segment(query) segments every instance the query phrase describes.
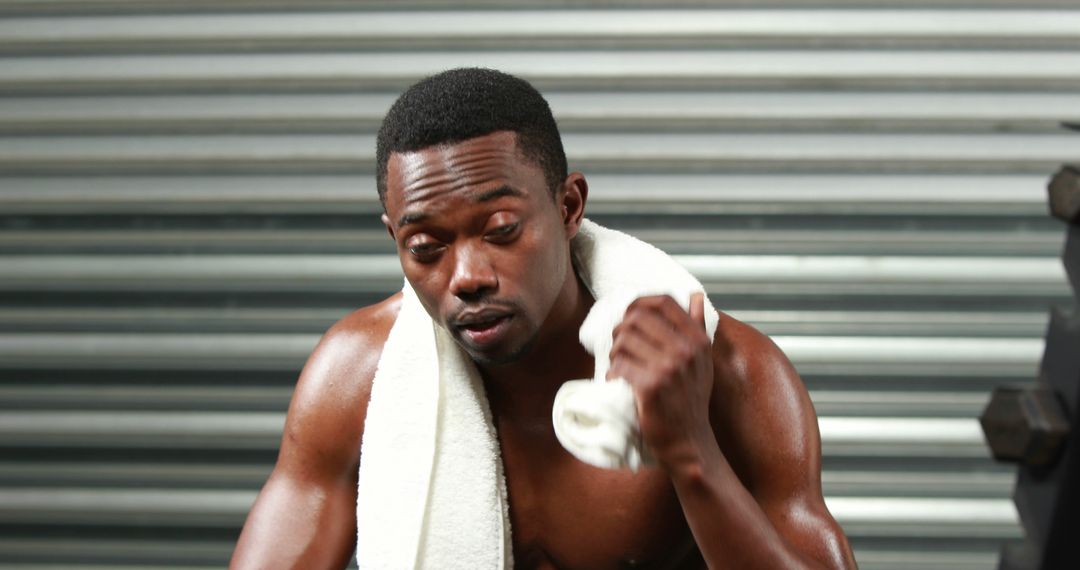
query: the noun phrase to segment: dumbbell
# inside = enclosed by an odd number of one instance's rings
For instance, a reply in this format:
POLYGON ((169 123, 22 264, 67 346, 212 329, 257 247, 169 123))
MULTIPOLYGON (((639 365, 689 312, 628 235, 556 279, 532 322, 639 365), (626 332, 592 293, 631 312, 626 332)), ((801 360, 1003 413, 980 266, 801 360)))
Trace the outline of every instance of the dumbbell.
MULTIPOLYGON (((1080 365, 1080 311, 1074 308, 1053 308, 1045 340, 1045 348, 1037 382, 1030 385, 998 387, 979 419, 989 447, 995 459, 1019 463, 1018 476, 1013 498, 1025 530, 1026 540, 1002 547, 999 570, 1080 568, 1080 549, 1073 530, 1080 525, 1080 365)), ((1068 224, 1063 260, 1077 306, 1080 306, 1080 165, 1065 165, 1055 175, 1048 186, 1050 213, 1068 224)))

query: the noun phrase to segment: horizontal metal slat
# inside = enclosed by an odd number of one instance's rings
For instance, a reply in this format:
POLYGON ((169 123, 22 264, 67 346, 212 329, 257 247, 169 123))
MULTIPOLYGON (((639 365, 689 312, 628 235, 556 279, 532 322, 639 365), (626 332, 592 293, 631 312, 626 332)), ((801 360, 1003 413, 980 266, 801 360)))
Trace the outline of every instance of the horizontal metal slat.
MULTIPOLYGON (((327 291, 384 292, 398 290, 402 281, 400 262, 394 255, 317 255, 117 256, 52 256, 0 256, 0 264, 5 270, 0 277, 0 290, 76 291, 327 291)), ((1068 294, 1064 270, 1057 259, 878 256, 726 256, 678 255, 674 258, 701 280, 710 293, 731 294, 751 284, 759 294, 836 295, 974 296, 999 295, 1044 297, 1068 294)))
POLYGON ((927 391, 911 390, 905 391, 875 390, 834 390, 821 389, 809 391, 817 415, 822 416, 853 417, 893 416, 916 417, 976 417, 981 413, 989 399, 989 395, 981 391, 974 392, 944 391, 927 391))
POLYGON ((145 386, 113 385, 102 383, 91 385, 73 385, 58 379, 61 383, 49 386, 8 384, 0 385, 0 409, 25 410, 98 410, 102 409, 143 411, 152 409, 175 410, 284 411, 287 407, 293 392, 292 386, 174 386, 145 386))
MULTIPOLYGON (((914 213, 955 216, 984 215, 1045 215, 1045 175, 966 175, 774 174, 662 174, 613 175, 587 173, 590 184, 589 211, 611 214, 645 212, 708 214, 726 213, 873 214, 898 215, 914 213)), ((7 213, 189 213, 206 214, 251 213, 382 213, 372 175, 262 176, 189 176, 61 177, 55 176, 0 178, 0 208, 7 213)))
POLYGON ((216 230, 194 229, 189 231, 177 230, 56 230, 10 231, 0 232, 0 254, 62 253, 66 254, 141 253, 231 254, 238 253, 393 253, 395 249, 385 230, 360 231, 354 230, 216 230))
POLYGON ((858 418, 854 417, 819 417, 818 423, 822 441, 822 449, 825 456, 886 457, 948 457, 985 458, 989 456, 978 421, 973 418, 920 418, 886 417, 858 418))
POLYGON ((834 516, 843 526, 847 534, 857 536, 887 535, 892 536, 908 534, 912 536, 935 535, 958 536, 982 536, 1000 538, 1020 538, 1022 535, 1014 505, 1008 500, 882 498, 826 497, 827 505, 834 516))
MULTIPOLYGON (((292 386, 144 386, 116 385, 105 382, 83 385, 63 381, 59 374, 55 385, 8 383, 0 386, 0 409, 53 411, 58 410, 174 410, 285 411, 293 392, 292 386)), ((917 391, 913 390, 901 392, 862 390, 811 390, 810 395, 818 414, 824 416, 850 416, 975 417, 982 411, 988 400, 988 395, 982 392, 917 391)))
POLYGON ((336 321, 349 313, 352 308, 327 309, 312 307, 285 307, 279 306, 264 308, 206 307, 159 307, 145 308, 123 307, 6 307, 0 308, 0 332, 125 332, 138 331, 142 333, 172 332, 210 334, 222 332, 264 333, 268 332, 291 333, 321 333, 336 321))
MULTIPOLYGON (((445 7, 445 0, 307 0, 301 6, 289 0, 189 0, 181 5, 165 0, 3 0, 0 4, 0 14, 35 14, 162 13, 334 10, 351 9, 429 9, 445 7)), ((459 0, 454 5, 463 8, 485 9, 564 8, 568 6, 604 8, 647 7, 760 7, 761 3, 748 0, 675 0, 664 2, 656 0, 589 0, 585 2, 570 2, 566 0, 459 0)), ((895 0, 830 0, 827 5, 886 8, 925 6, 940 7, 943 0, 907 0, 902 3, 895 0)), ((1016 0, 949 0, 946 5, 959 7, 968 6, 983 8, 994 6, 1016 7, 1016 0)), ((1036 0, 1023 4, 1029 8, 1075 7, 1073 0, 1036 0)), ((784 7, 801 7, 821 5, 820 0, 769 0, 767 6, 784 7)))
MULTIPOLYGON (((0 307, 0 331, 13 332, 194 332, 201 333, 240 332, 320 333, 354 309, 348 307, 328 308, 278 306, 261 308, 216 307, 167 307, 134 308, 56 307, 0 307)), ((886 336, 1014 337, 1027 338, 1041 337, 1045 332, 1048 319, 1047 311, 1026 312, 1012 311, 931 311, 781 310, 725 310, 726 314, 749 324, 769 335, 886 336)))
POLYGON ((998 567, 999 559, 999 546, 989 545, 982 551, 961 548, 928 550, 924 547, 920 549, 902 548, 888 549, 884 547, 862 548, 855 547, 855 556, 860 568, 864 570, 909 570, 913 568, 931 568, 941 570, 992 570, 998 567))
MULTIPOLYGON (((40 541, 8 546, 0 541, 0 554, 11 552, 35 562, 0 563, 0 570, 202 570, 219 567, 226 564, 234 546, 233 542, 223 542, 212 547, 200 545, 202 550, 213 548, 214 557, 202 565, 183 564, 178 562, 106 564, 84 562, 88 559, 105 558, 113 560, 119 557, 126 560, 139 556, 146 551, 153 553, 189 551, 189 541, 125 541, 116 539, 91 541, 57 541, 58 549, 50 550, 48 544, 40 541), (68 555, 71 560, 60 563, 40 561, 63 559, 68 555), (117 553, 108 557, 104 552, 117 553)), ((862 570, 908 570, 914 566, 947 570, 990 570, 996 567, 998 556, 996 549, 988 546, 982 551, 961 548, 913 551, 896 548, 891 550, 880 546, 855 549, 856 558, 862 570)), ((160 559, 168 556, 159 554, 155 556, 145 554, 143 558, 160 559)), ((354 562, 348 568, 356 567, 354 562)))
MULTIPOLYGON (((262 487, 269 474, 273 464, 197 464, 139 463, 130 460, 125 462, 95 462, 91 463, 52 461, 46 462, 0 463, 0 483, 10 487, 70 487, 90 488, 103 487, 126 488, 221 488, 246 489, 262 487)), ((855 470, 825 469, 822 474, 824 492, 831 496, 923 497, 934 496, 961 498, 1009 498, 1016 475, 1011 472, 987 472, 983 473, 922 471, 910 467, 905 470, 855 470)))
POLYGON ((393 12, 238 14, 60 18, 13 18, 0 24, 0 53, 81 53, 127 51, 166 51, 171 52, 387 49, 484 49, 508 45, 537 48, 654 47, 791 47, 795 48, 901 46, 952 48, 977 46, 1023 48, 1079 48, 1080 13, 1057 10, 895 10, 775 9, 767 10, 527 10, 471 12, 462 10, 429 12, 412 10, 393 12))
POLYGON ((0 366, 40 368, 88 368, 226 370, 234 369, 257 370, 299 370, 318 340, 318 335, 302 334, 184 334, 84 334, 39 333, 35 334, 0 334, 0 366))
POLYGON ((1044 342, 1042 338, 959 338, 937 337, 844 337, 822 336, 773 336, 773 340, 795 361, 803 363, 822 362, 905 362, 915 365, 921 362, 982 362, 990 364, 1025 363, 1037 358, 1041 355, 1044 342))
MULTIPOLYGON (((206 570, 219 567, 227 562, 230 556, 226 555, 213 563, 197 564, 176 564, 172 562, 154 563, 149 564, 143 563, 127 564, 107 563, 103 564, 67 562, 42 562, 38 561, 9 563, 0 562, 0 570, 206 570)), ((53 560, 53 557, 47 557, 48 560, 53 560)), ((351 570, 355 565, 347 567, 351 570)))
POLYGON ((828 496, 864 496, 895 497, 900 496, 923 497, 936 496, 958 498, 988 498, 1007 499, 1011 497, 1016 475, 1011 472, 976 472, 923 471, 910 469, 883 471, 825 469, 822 473, 823 492, 828 496))
MULTIPOLYGON (((1061 232, 1033 231, 1019 235, 1014 231, 915 230, 879 229, 823 231, 818 228, 794 230, 749 231, 745 228, 718 229, 638 230, 631 232, 638 238, 672 254, 741 254, 850 255, 1025 256, 1050 257, 1060 252, 1061 232)), ((258 253, 357 253, 397 253, 384 227, 371 229, 171 229, 42 229, 0 232, 0 254, 119 254, 142 253, 210 254, 258 253)))
MULTIPOLYGON (((278 447, 285 415, 277 412, 81 411, 5 411, 0 419, 0 445, 12 447, 57 447, 199 449, 257 449, 272 450, 278 447)), ((857 418, 821 417, 819 422, 825 456, 852 457, 988 459, 989 455, 977 420, 969 418, 857 418)))
MULTIPOLYGON (((6 546, 0 542, 0 553, 11 552, 34 562, 0 563, 1 570, 204 570, 208 568, 219 568, 226 563, 235 545, 231 541, 212 546, 194 546, 191 541, 98 540, 93 541, 57 541, 60 547, 50 550, 48 546, 33 541, 23 546, 6 546), (89 559, 130 559, 146 551, 160 554, 145 556, 137 560, 170 558, 161 552, 187 552, 196 547, 205 551, 212 548, 212 555, 204 564, 194 565, 189 561, 148 563, 144 562, 97 564, 85 561, 89 559), (41 561, 62 559, 61 563, 41 561), (115 553, 109 557, 105 552, 115 553)), ((996 567, 999 556, 995 547, 987 546, 982 550, 958 547, 913 551, 896 547, 892 549, 875 544, 872 548, 856 546, 855 555, 860 567, 865 570, 908 570, 914 566, 947 570, 990 570, 996 567)), ((348 568, 356 567, 354 562, 348 568)))
MULTIPOLYGON (((232 526, 240 524, 255 498, 252 491, 186 490, 33 489, 33 487, 13 490, 0 490, 0 522, 16 523, 115 524, 210 526, 232 526)), ((1020 536, 1015 509, 1009 500, 992 499, 826 497, 826 501, 833 514, 849 534, 857 536, 977 536, 1015 538, 1020 536)))
MULTIPOLYGON (((573 167, 589 170, 621 169, 641 172, 680 168, 716 172, 763 169, 767 164, 770 171, 787 173, 805 170, 840 173, 903 171, 961 173, 1043 173, 1080 153, 1080 141, 1068 134, 959 135, 955 134, 719 134, 692 133, 670 134, 568 134, 562 138, 573 167)), ((374 138, 369 136, 336 135, 256 136, 222 135, 203 137, 177 135, 168 137, 12 137, 0 139, 1 165, 12 174, 107 173, 303 172, 348 173, 373 172, 374 138)))
POLYGON ((999 288, 1008 288, 1010 294, 1020 296, 1061 291, 1063 271, 1057 259, 930 257, 792 256, 723 256, 679 255, 674 257, 708 288, 715 287, 720 291, 729 283, 758 281, 763 293, 774 287, 781 289, 783 284, 799 282, 802 294, 811 294, 819 284, 836 294, 860 294, 876 289, 897 294, 912 294, 921 289, 927 294, 932 290, 934 295, 943 296, 985 294, 999 288))
POLYGON ((51 489, 18 488, 14 489, 0 489, 0 523, 124 524, 129 525, 166 525, 232 527, 241 525, 256 496, 254 491, 223 490, 147 489, 51 489))
POLYGON ((0 94, 24 94, 165 93, 246 90, 309 92, 375 90, 398 90, 426 75, 458 66, 490 67, 524 77, 542 89, 581 88, 723 88, 866 89, 870 88, 1015 90, 1028 91, 1035 83, 1045 90, 1073 92, 1080 86, 1080 53, 1061 51, 950 50, 928 58, 925 51, 791 50, 726 50, 722 52, 691 50, 493 51, 282 54, 44 57, 0 58, 0 94))
MULTIPOLYGON (((260 488, 265 482, 273 467, 272 463, 257 464, 169 463, 158 461, 141 463, 135 458, 121 461, 74 462, 55 458, 50 461, 18 462, 0 462, 0 483, 8 487, 58 487, 173 488, 214 488, 253 489, 260 488)), ((872 483, 873 473, 868 475, 872 483)))
MULTIPOLYGON (((1080 118, 1080 96, 1063 93, 953 93, 859 92, 849 93, 766 91, 753 93, 693 92, 555 92, 545 93, 562 130, 690 130, 717 129, 797 132, 806 130, 955 131, 1058 131, 1063 120, 1080 118)), ((394 94, 366 93, 356 94, 269 95, 265 94, 139 97, 9 98, 0 101, 0 134, 74 134, 139 132, 172 134, 193 133, 292 132, 296 133, 376 131, 394 98, 394 94)))
POLYGON ((220 568, 227 564, 235 545, 235 540, 222 539, 216 540, 177 537, 171 538, 148 538, 111 536, 86 538, 61 537, 47 538, 34 537, 0 538, 0 558, 9 561, 0 563, 0 570, 178 570, 220 568), (18 559, 25 562, 10 562, 18 559))
POLYGON ((399 290, 402 283, 400 263, 397 256, 385 255, 341 256, 316 255, 295 256, 51 256, 37 257, 1 256, 0 265, 6 269, 0 279, 0 290, 31 288, 41 290, 77 290, 81 291, 106 289, 135 290, 211 290, 220 289, 238 291, 275 290, 335 290, 362 292, 381 292, 399 290))
MULTIPOLYGON (((0 418, 0 445, 11 446, 58 447, 197 449, 277 449, 285 417, 284 413, 260 412, 205 412, 31 411, 25 412, 7 411, 0 418)), ((825 456, 849 457, 952 458, 986 459, 990 457, 977 421, 972 418, 877 418, 821 417, 819 423, 825 456)))
POLYGON ((1047 312, 988 311, 865 311, 839 310, 835 311, 735 310, 728 312, 733 317, 748 323, 770 335, 787 335, 884 336, 893 335, 916 336, 953 336, 964 337, 999 336, 1038 337, 1044 333, 1049 318, 1047 312))
POLYGON ((854 548, 855 556, 860 568, 864 570, 909 570, 913 568, 932 568, 942 570, 992 570, 997 567, 999 556, 998 548, 987 546, 983 551, 974 551, 959 549, 933 551, 897 548, 891 550, 884 548, 854 548))
MULTIPOLYGON (((318 334, 142 334, 34 333, 30 334, 0 334, 0 365, 7 368, 197 370, 298 370, 317 341, 318 334)), ((774 336, 774 340, 794 362, 803 375, 904 376, 978 376, 992 378, 1025 376, 1035 371, 1043 346, 1042 339, 1016 338, 864 337, 806 337, 774 336)))
POLYGON ((0 178, 0 204, 7 213, 84 213, 88 214, 141 212, 221 214, 228 213, 310 213, 338 211, 375 214, 381 211, 372 176, 277 176, 105 177, 74 178, 53 176, 0 178))
POLYGON ((0 445, 28 447, 99 447, 173 449, 205 449, 276 450, 279 444, 286 414, 278 412, 124 412, 108 411, 18 412, 10 411, 0 415, 0 445))

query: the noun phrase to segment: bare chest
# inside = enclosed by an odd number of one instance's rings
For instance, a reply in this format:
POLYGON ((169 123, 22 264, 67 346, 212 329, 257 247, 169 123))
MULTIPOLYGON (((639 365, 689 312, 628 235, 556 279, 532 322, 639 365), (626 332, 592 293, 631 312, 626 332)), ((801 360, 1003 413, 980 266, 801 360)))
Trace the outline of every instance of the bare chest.
POLYGON ((525 569, 559 569, 704 568, 676 495, 665 473, 657 469, 646 469, 635 473, 594 468, 576 460, 559 445, 552 434, 530 433, 499 429, 510 504, 515 567, 525 569))

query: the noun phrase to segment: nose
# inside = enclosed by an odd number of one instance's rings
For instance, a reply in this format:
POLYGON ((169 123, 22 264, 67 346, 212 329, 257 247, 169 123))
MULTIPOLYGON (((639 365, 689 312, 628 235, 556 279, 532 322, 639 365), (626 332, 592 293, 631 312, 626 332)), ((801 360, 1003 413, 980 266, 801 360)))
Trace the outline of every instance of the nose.
POLYGON ((450 293, 463 300, 468 301, 476 300, 495 290, 498 285, 498 279, 490 260, 479 247, 464 244, 456 248, 453 271, 448 287, 450 293))

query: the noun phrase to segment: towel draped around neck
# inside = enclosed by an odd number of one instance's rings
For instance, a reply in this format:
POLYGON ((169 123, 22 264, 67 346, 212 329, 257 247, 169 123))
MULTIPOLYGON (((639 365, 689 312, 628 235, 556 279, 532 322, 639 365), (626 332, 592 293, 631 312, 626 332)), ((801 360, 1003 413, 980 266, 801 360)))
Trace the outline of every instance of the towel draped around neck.
MULTIPOLYGON (((397 569, 417 568, 477 570, 513 568, 509 505, 498 440, 482 381, 473 362, 446 330, 432 321, 406 280, 400 310, 384 347, 373 383, 361 450, 357 506, 357 558, 360 569, 397 569)), ((699 282, 667 254, 630 236, 584 220, 571 245, 576 270, 596 301, 579 334, 585 347, 596 356, 596 375, 589 381, 602 391, 608 365, 604 342, 610 351, 610 333, 633 298, 654 294, 670 294, 686 308, 691 292, 704 290, 699 282)), ((572 406, 556 406, 552 416, 558 431, 579 436, 559 439, 576 457, 604 467, 635 467, 648 458, 635 435, 637 424, 631 393, 629 408, 613 381, 612 396, 574 397, 572 406), (598 439, 580 430, 591 427, 589 413, 598 413, 609 437, 598 439), (587 419, 586 424, 576 425, 575 419, 587 419), (620 399, 615 406, 606 397, 620 399)), ((719 317, 706 297, 706 328, 711 338, 719 317)))

